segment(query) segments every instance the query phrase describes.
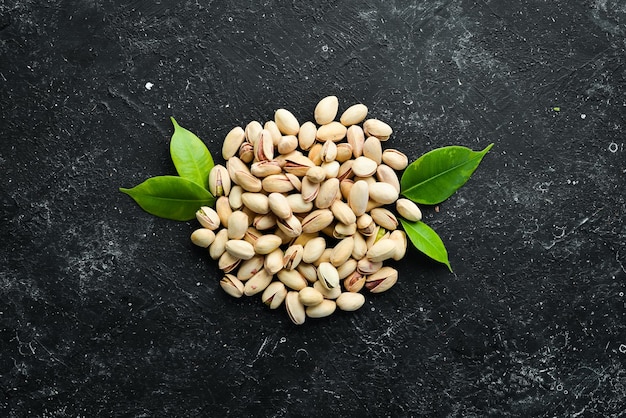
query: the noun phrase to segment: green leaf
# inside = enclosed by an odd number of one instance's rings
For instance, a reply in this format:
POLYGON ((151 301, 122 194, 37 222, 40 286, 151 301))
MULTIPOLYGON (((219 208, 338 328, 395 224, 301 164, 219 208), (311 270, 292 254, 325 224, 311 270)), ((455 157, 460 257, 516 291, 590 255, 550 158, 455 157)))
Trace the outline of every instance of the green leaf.
POLYGON ((434 260, 446 265, 452 273, 452 269, 448 259, 448 253, 442 241, 436 232, 423 222, 422 221, 412 222, 407 221, 406 219, 400 218, 402 225, 410 240, 417 249, 434 260))
POLYGON ((213 206, 215 199, 208 191, 201 186, 185 178, 174 176, 156 176, 148 179, 142 183, 130 189, 120 188, 120 191, 132 197, 139 205, 143 209, 150 214, 164 218, 179 221, 187 221, 195 218, 196 211, 202 206, 213 206))
POLYGON ((175 129, 170 142, 170 154, 176 169, 180 176, 198 184, 207 189, 209 172, 214 165, 213 159, 205 144, 192 132, 180 126, 172 116, 171 120, 175 129))
POLYGON ((449 146, 433 150, 423 155, 407 167, 401 178, 401 194, 417 203, 432 205, 440 203, 448 198, 457 190, 467 182, 478 166, 484 156, 492 147, 493 143, 479 152, 460 146, 449 146))

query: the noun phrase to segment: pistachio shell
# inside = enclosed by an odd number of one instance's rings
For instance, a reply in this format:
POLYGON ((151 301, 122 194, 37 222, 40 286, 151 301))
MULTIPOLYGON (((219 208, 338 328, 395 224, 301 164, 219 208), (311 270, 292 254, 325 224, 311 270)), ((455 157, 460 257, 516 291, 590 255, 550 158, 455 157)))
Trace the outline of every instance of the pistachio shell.
POLYGON ((383 262, 373 262, 366 258, 362 258, 364 259, 359 260, 357 264, 357 271, 365 276, 370 275, 380 270, 383 266, 383 262))
POLYGON ((339 309, 345 311, 355 311, 364 305, 365 301, 364 295, 360 293, 348 292, 344 292, 336 299, 336 304, 339 309))
POLYGON ((389 138, 393 131, 391 127, 387 124, 377 119, 367 119, 363 124, 363 128, 365 135, 370 136, 374 136, 381 140, 381 141, 385 141, 389 138))
POLYGON ((280 174, 282 171, 282 167, 279 161, 262 160, 264 161, 258 161, 252 164, 250 170, 253 176, 260 178, 266 177, 270 175, 276 174, 280 174))
POLYGON ((388 183, 380 182, 376 182, 369 185, 369 197, 376 202, 383 204, 391 204, 395 202, 398 198, 399 194, 395 187, 388 183))
POLYGON ((367 115, 368 109, 366 105, 360 104, 354 104, 344 111, 340 118, 340 121, 343 125, 348 126, 357 124, 363 121, 367 115))
POLYGON ((367 246, 366 241, 361 233, 357 232, 353 236, 354 242, 354 246, 352 254, 352 257, 358 261, 364 257, 368 250, 367 246))
POLYGON ((316 137, 320 142, 329 141, 337 142, 345 138, 347 133, 347 128, 339 122, 332 122, 320 126, 317 130, 316 137))
POLYGON ((220 196, 216 201, 215 205, 217 205, 215 209, 217 213, 221 223, 224 227, 228 227, 228 218, 232 212, 228 197, 224 196, 220 196))
POLYGON ((245 190, 249 192, 260 192, 262 189, 262 184, 260 180, 249 172, 243 171, 236 171, 234 181, 238 184, 245 190))
POLYGON ((396 201, 396 208, 399 214, 404 218, 411 222, 416 222, 422 220, 422 214, 420 209, 415 203, 408 199, 404 198, 401 198, 396 201))
POLYGON ((306 263, 312 263, 319 259, 326 248, 326 240, 322 237, 311 238, 304 246, 303 249, 303 254, 302 261, 306 263))
POLYGON ((248 142, 253 145, 256 143, 263 128, 259 121, 250 121, 246 126, 245 131, 245 135, 248 142))
POLYGON ((277 151, 281 154, 287 154, 297 149, 298 145, 298 138, 294 135, 286 135, 281 137, 277 144, 277 151))
POLYGON ((257 254, 261 254, 265 255, 270 253, 279 247, 282 243, 282 239, 276 235, 272 234, 265 234, 258 238, 254 244, 254 249, 257 254))
POLYGON ((346 224, 340 222, 336 222, 332 235, 334 238, 341 239, 354 235, 357 231, 356 223, 346 224))
POLYGON ((367 182, 362 180, 357 180, 353 185, 350 191, 348 202, 348 204, 354 213, 357 217, 363 215, 366 209, 369 196, 369 187, 367 182))
POLYGON ((283 251, 279 248, 278 248, 266 255, 264 259, 264 266, 269 274, 275 274, 283 269, 283 256, 284 258, 283 251))
POLYGON ((203 227, 212 230, 216 230, 220 225, 220 221, 219 216, 215 210, 210 207, 206 206, 202 206, 196 213, 196 218, 203 227))
POLYGON ((300 127, 298 121, 294 115, 289 111, 285 109, 279 109, 275 112, 274 119, 276 124, 281 133, 285 135, 297 135, 300 127))
POLYGON ((355 270, 344 280, 343 284, 346 291, 351 292, 359 292, 364 286, 366 277, 360 272, 355 270))
POLYGON ((332 212, 328 209, 319 209, 312 212, 308 215, 302 220, 302 231, 306 233, 311 233, 320 231, 326 227, 331 224, 334 218, 332 212))
POLYGON ((383 152, 382 157, 382 161, 393 169, 398 171, 403 170, 408 166, 408 157, 401 152, 395 149, 388 149, 383 152))
POLYGON ((336 178, 329 178, 320 185, 320 189, 318 194, 315 200, 315 206, 319 209, 325 209, 330 208, 336 197, 339 190, 339 180, 336 178))
POLYGON ((218 267, 225 273, 229 273, 235 269, 240 264, 242 260, 228 252, 225 251, 218 259, 218 267))
POLYGON ((288 236, 292 237, 296 237, 302 233, 303 229, 302 225, 298 219, 293 215, 288 218, 284 219, 277 218, 277 226, 288 236))
POLYGON ((339 286, 339 278, 337 270, 330 262, 322 262, 318 267, 317 271, 319 280, 323 285, 325 287, 330 290, 339 286))
POLYGON ((382 160, 382 147, 381 142, 377 137, 371 136, 365 140, 363 148, 363 156, 364 156, 374 161, 378 164, 381 164, 382 160))
POLYGON ((368 259, 374 262, 384 261, 393 258, 396 252, 396 243, 394 240, 386 239, 381 239, 372 246, 368 251, 366 255, 368 259))
POLYGON ((243 203, 241 199, 241 195, 242 195, 244 191, 242 187, 238 185, 233 185, 231 188, 230 194, 228 196, 229 203, 230 205, 232 210, 240 210, 243 205, 243 203))
POLYGON ((238 156, 241 161, 245 163, 250 163, 254 158, 254 147, 252 143, 245 141, 247 142, 243 142, 238 152, 238 156))
POLYGON ((320 183, 324 180, 326 179, 326 173, 322 167, 318 166, 313 166, 315 167, 311 167, 307 170, 306 177, 311 183, 316 183, 314 184, 320 183))
POLYGON ((339 266, 337 266, 337 269, 340 280, 342 280, 349 276, 355 271, 356 271, 357 264, 357 260, 353 259, 354 258, 349 258, 348 260, 339 266))
POLYGON ((205 248, 209 247, 213 243, 215 239, 215 233, 211 230, 207 228, 200 228, 192 232, 191 236, 191 240, 194 245, 205 248))
POLYGON ((234 211, 229 217, 228 221, 229 227, 227 228, 228 234, 228 239, 242 239, 244 236, 249 225, 249 219, 247 215, 242 211, 234 211))
POLYGON ((312 318, 321 318, 326 317, 332 314, 336 309, 336 305, 335 301, 326 299, 321 302, 321 303, 314 306, 310 306, 306 308, 306 315, 312 318))
POLYGON ((284 268, 288 270, 294 270, 297 266, 302 260, 304 250, 302 245, 297 244, 293 244, 285 250, 283 260, 283 264, 284 268))
POLYGON ((267 121, 262 128, 270 132, 273 142, 274 145, 277 145, 279 141, 282 137, 282 135, 278 127, 274 121, 267 121))
POLYGON ((376 171, 378 164, 373 160, 364 156, 360 156, 355 159, 352 166, 352 170, 355 176, 363 177, 367 177, 373 175, 376 171))
POLYGON ((335 161, 332 161, 328 162, 323 162, 320 167, 324 170, 326 177, 326 179, 337 178, 339 172, 340 166, 339 162, 335 161))
POLYGON ((298 142, 301 149, 307 151, 312 147, 315 142, 316 138, 317 128, 313 122, 307 121, 300 128, 298 135, 298 142))
POLYGON ((380 164, 377 168, 376 172, 376 176, 379 181, 387 183, 392 185, 400 193, 400 183, 397 175, 392 168, 385 164, 380 164))
POLYGON ((244 289, 244 294, 247 296, 251 296, 255 294, 259 293, 263 291, 268 287, 272 280, 272 274, 268 273, 266 269, 262 269, 245 282, 244 289))
POLYGON ((234 297, 239 298, 243 296, 244 284, 233 275, 231 274, 226 274, 220 281, 220 285, 225 292, 230 295, 234 297))
POLYGON ((356 158, 362 156, 363 147, 365 139, 363 129, 357 125, 353 125, 348 128, 347 133, 347 139, 348 143, 352 148, 353 156, 356 158))
POLYGON ((335 160, 337 155, 337 145, 333 142, 331 141, 327 141, 323 144, 322 149, 322 160, 325 162, 331 162, 335 160))
POLYGON ((283 169, 285 172, 293 174, 300 177, 305 176, 309 168, 315 165, 311 159, 299 153, 293 152, 286 155, 279 155, 276 159, 283 162, 283 169))
POLYGON ((267 230, 276 226, 276 217, 273 213, 269 213, 264 215, 257 215, 253 221, 253 225, 257 230, 262 231, 267 230))
POLYGON ((291 320, 294 324, 299 325, 303 324, 306 318, 305 307, 302 303, 299 298, 299 292, 295 291, 288 291, 285 301, 286 309, 291 320))
POLYGON ((237 278, 243 282, 248 280, 264 267, 264 262, 266 258, 261 255, 257 255, 247 260, 242 262, 239 266, 237 273, 237 278))
POLYGON ((277 274, 278 279, 283 283, 289 288, 295 290, 300 290, 308 286, 306 279, 296 270, 292 270, 282 269, 277 274))
POLYGON ((356 223, 356 216, 348 204, 347 204, 341 200, 335 200, 332 204, 330 208, 335 218, 340 222, 347 224, 356 223))
POLYGON ((271 309, 276 309, 282 304, 286 297, 288 292, 286 288, 283 283, 279 281, 275 281, 270 284, 264 291, 261 297, 263 303, 271 309))
POLYGON ((397 261, 402 259, 405 256, 407 248, 407 240, 406 233, 401 230, 396 230, 391 232, 389 239, 394 241, 396 244, 396 251, 392 258, 397 261))
POLYGON ((254 246, 248 242, 244 240, 234 239, 236 240, 229 240, 226 244, 225 248, 227 252, 236 257, 243 260, 248 260, 254 256, 255 254, 254 246))
POLYGON ((310 181, 307 177, 304 177, 302 181, 302 187, 301 194, 304 201, 305 202, 309 203, 315 200, 319 193, 320 187, 320 183, 314 183, 310 181))
POLYGON ((299 291, 299 298, 302 304, 306 306, 314 306, 319 304, 324 301, 324 296, 317 290, 312 287, 307 286, 299 291))
POLYGON ((287 199, 283 194, 274 192, 268 196, 269 208, 278 218, 284 219, 289 218, 292 214, 291 208, 287 199))
POLYGON ((307 213, 311 211, 313 207, 313 202, 307 202, 303 199, 303 195, 300 193, 294 193, 286 196, 287 201, 293 213, 307 213))
POLYGON ((236 155, 238 151, 245 139, 245 131, 240 127, 233 127, 226 136, 223 142, 222 149, 222 157, 226 160, 236 155))
POLYGON ((313 283, 313 288, 317 290, 323 295, 325 299, 336 299, 341 293, 341 288, 342 287, 338 286, 335 288, 331 289, 327 289, 321 282, 322 281, 317 280, 317 281, 313 283))
POLYGON ((398 221, 395 215, 390 211, 384 208, 375 208, 370 211, 370 215, 374 221, 374 222, 387 230, 392 231, 396 229, 398 225, 398 221))
POLYGON ((225 246, 228 239, 228 233, 227 229, 220 229, 216 234, 215 238, 213 242, 209 247, 209 256, 214 260, 218 260, 225 251, 225 246))
POLYGON ((230 157, 225 164, 232 182, 233 180, 236 184, 236 173, 239 171, 247 172, 250 173, 250 169, 248 167, 240 158, 236 157, 230 157))
POLYGON ((340 163, 343 163, 350 160, 352 156, 352 146, 348 143, 341 143, 337 144, 337 154, 335 159, 340 163))
POLYGON ((286 193, 291 191, 295 188, 288 177, 284 174, 277 174, 273 175, 269 175, 262 180, 262 188, 265 192, 270 193, 276 192, 279 193, 286 193))
POLYGON ((251 226, 249 226, 246 230, 246 232, 243 239, 245 240, 254 246, 255 246, 258 239, 262 237, 263 235, 260 231, 255 228, 251 226))
POLYGON ((314 165, 319 165, 322 163, 322 159, 321 154, 323 146, 321 143, 314 143, 309 150, 308 154, 308 158, 312 161, 314 165))
POLYGON ((330 261, 333 266, 338 267, 347 261, 351 256, 354 246, 354 239, 351 237, 346 237, 340 241, 333 249, 330 256, 330 261))
POLYGON ((383 267, 378 271, 368 276, 366 279, 365 287, 373 293, 380 293, 385 291, 392 287, 397 281, 398 275, 398 271, 391 267, 383 267))
POLYGON ((262 129, 259 135, 258 139, 254 144, 254 153, 256 161, 272 160, 274 157, 274 147, 273 140, 271 134, 268 130, 262 129))
POLYGON ((261 193, 244 192, 242 195, 242 200, 243 204, 253 212, 259 214, 265 214, 269 213, 269 201, 268 196, 261 193))
POLYGON ((338 98, 335 96, 327 96, 318 102, 315 108, 314 113, 314 117, 316 121, 319 125, 324 125, 329 123, 333 121, 337 115, 338 107, 338 98))

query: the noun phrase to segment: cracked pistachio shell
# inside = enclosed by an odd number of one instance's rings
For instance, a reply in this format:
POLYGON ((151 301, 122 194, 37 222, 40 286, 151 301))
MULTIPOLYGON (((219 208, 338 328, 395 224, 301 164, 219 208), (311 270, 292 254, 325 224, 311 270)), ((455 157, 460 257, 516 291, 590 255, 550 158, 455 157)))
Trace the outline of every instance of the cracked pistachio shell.
POLYGON ((352 185, 349 196, 348 204, 357 217, 364 215, 367 207, 367 203, 369 199, 369 186, 367 182, 363 180, 358 180, 352 185))
POLYGON ((254 144, 254 156, 257 161, 273 160, 274 156, 274 146, 272 137, 270 132, 264 129, 262 129, 259 135, 258 139, 254 144))
POLYGON ((231 180, 228 172, 226 168, 220 164, 216 164, 209 172, 208 185, 210 193, 215 197, 228 196, 231 188, 231 180))
POLYGON ((337 154, 337 145, 333 142, 331 141, 327 141, 323 144, 322 149, 322 160, 325 162, 330 162, 335 161, 337 154))
POLYGON ((261 255, 256 255, 250 259, 244 261, 240 264, 236 275, 239 280, 243 282, 248 280, 262 269, 264 265, 264 257, 261 255))
POLYGON ((320 143, 314 143, 309 150, 308 154, 308 158, 312 161, 314 165, 319 166, 322 162, 321 152, 322 150, 323 145, 320 143))
POLYGON ((196 218, 201 225, 205 228, 212 230, 216 230, 220 225, 220 221, 219 216, 215 210, 210 207, 206 206, 202 206, 196 213, 196 218))
POLYGON ((404 170, 408 165, 408 157, 401 152, 395 149, 388 149, 383 152, 382 157, 382 161, 393 169, 399 171, 404 170))
POLYGON ((363 129, 366 136, 373 136, 377 138, 382 141, 386 141, 390 137, 393 132, 392 128, 384 122, 377 119, 367 119, 363 124, 363 129))
POLYGON ((294 186, 288 177, 284 174, 276 174, 265 177, 262 181, 262 188, 265 192, 270 193, 276 192, 279 193, 287 193, 293 190, 294 186))
POLYGON ((254 244, 255 253, 265 255, 270 253, 276 249, 279 248, 282 243, 282 239, 278 236, 273 234, 264 234, 258 238, 254 244))
POLYGON ((223 142, 222 149, 222 156, 225 161, 237 154, 240 147, 245 140, 245 131, 240 127, 233 127, 226 136, 223 142))
POLYGON ((376 182, 369 185, 369 197, 374 201, 383 204, 390 204, 395 203, 399 196, 399 194, 395 187, 388 183, 380 182, 376 182))
POLYGON ((249 219, 247 214, 242 211, 235 211, 229 216, 228 223, 229 227, 227 228, 228 234, 228 239, 243 239, 249 225, 249 219))
POLYGON ((346 126, 355 125, 362 122, 366 117, 368 112, 368 108, 364 104, 355 104, 346 109, 342 114, 340 118, 341 123, 346 126))
POLYGON ((342 291, 340 286, 336 286, 338 287, 331 289, 327 289, 319 280, 313 283, 313 288, 319 291, 323 295, 325 299, 335 299, 340 295, 342 291))
MULTIPOLYGON (((340 181, 340 190, 342 198, 343 199, 345 199, 345 201, 349 201, 350 192, 354 183, 355 182, 351 179, 345 179, 340 181)), ((340 200, 342 199, 337 199, 340 200)))
POLYGON ((278 279, 283 283, 289 288, 298 291, 308 286, 308 282, 297 270, 293 270, 281 269, 277 274, 278 279))
POLYGON ((382 160, 382 148, 381 141, 377 138, 373 136, 369 136, 365 141, 363 147, 363 156, 364 156, 374 161, 378 164, 381 164, 382 160))
POLYGON ((369 158, 364 156, 360 156, 355 159, 352 165, 352 170, 355 176, 362 177, 368 177, 373 175, 376 171, 378 164, 373 160, 369 158))
POLYGON ((359 292, 364 286, 366 277, 361 273, 357 271, 353 271, 348 277, 346 277, 343 283, 345 290, 349 292, 359 292))
POLYGON ((322 162, 321 167, 325 172, 326 175, 326 179, 337 178, 339 173, 340 165, 337 161, 332 161, 328 162, 322 162))
MULTIPOLYGON (((333 266, 338 267, 345 263, 351 256, 354 246, 354 239, 351 237, 346 237, 341 240, 332 250, 330 257, 330 262, 333 266)), ((338 278, 339 280, 339 274, 337 271, 338 278)))
POLYGON ((209 247, 209 253, 210 257, 214 260, 218 260, 225 251, 225 246, 228 239, 228 234, 227 229, 220 229, 217 233, 213 242, 209 247))
POLYGON ((373 262, 367 258, 363 258, 357 262, 357 271, 362 274, 366 276, 374 273, 381 269, 383 265, 383 262, 373 262))
POLYGON ((353 164, 354 160, 348 160, 341 164, 337 176, 340 181, 343 181, 348 179, 352 179, 354 176, 352 169, 353 164))
POLYGON ((240 210, 243 205, 243 203, 241 197, 244 191, 239 185, 236 185, 232 186, 231 191, 228 197, 229 203, 230 205, 232 210, 240 210))
POLYGON ((396 252, 392 258, 396 261, 400 260, 405 256, 407 248, 407 240, 406 233, 401 230, 395 230, 390 233, 389 239, 394 241, 396 244, 396 252))
POLYGON ((191 236, 191 240, 194 245, 205 248, 209 247, 213 243, 215 239, 215 233, 211 230, 207 228, 200 228, 192 232, 191 236))
POLYGON ((364 295, 360 293, 348 292, 343 292, 336 300, 336 304, 339 309, 343 311, 355 311, 362 307, 365 303, 365 299, 364 295))
POLYGON ((244 205, 246 207, 256 214, 265 214, 269 213, 269 205, 268 196, 261 193, 244 192, 241 197, 244 205))
POLYGON ((330 178, 321 183, 319 192, 315 200, 315 206, 319 209, 325 209, 330 208, 336 197, 339 190, 339 180, 336 178, 330 178))
POLYGON ((301 194, 304 201, 308 203, 313 202, 319 194, 320 187, 320 183, 316 183, 312 182, 305 176, 302 180, 302 185, 301 194))
POLYGON ((274 120, 278 128, 283 135, 297 135, 300 128, 299 122, 293 114, 289 111, 281 108, 276 111, 274 116, 274 120))
POLYGON ((254 158, 254 147, 252 143, 245 141, 247 142, 243 142, 239 150, 238 155, 239 159, 243 162, 246 163, 250 163, 254 158))
POLYGON ((245 282, 244 291, 245 296, 251 296, 255 294, 259 293, 263 291, 268 287, 272 280, 273 276, 272 274, 268 273, 266 269, 262 269, 254 275, 247 281, 245 282))
POLYGON ((265 256, 264 266, 268 273, 273 274, 277 273, 283 269, 283 259, 284 257, 283 252, 279 247, 273 251, 265 256))
POLYGON ((235 269, 240 264, 242 260, 228 252, 225 251, 219 258, 218 263, 218 267, 225 273, 229 273, 235 269))
POLYGON ((329 141, 336 142, 340 141, 346 137, 347 132, 347 128, 339 122, 334 121, 327 124, 321 126, 317 129, 316 138, 321 142, 329 141))
POLYGON ((334 238, 341 239, 352 236, 356 233, 357 230, 356 223, 346 224, 340 222, 336 222, 332 235, 334 238))
POLYGON ((333 222, 334 217, 332 213, 329 209, 317 209, 312 212, 305 217, 302 221, 302 232, 307 233, 311 233, 318 232, 322 230, 333 222))
POLYGON ((307 151, 311 149, 311 148, 315 142, 316 138, 317 128, 313 122, 307 121, 300 128, 298 135, 298 139, 299 147, 303 150, 307 151))
POLYGON ((252 175, 258 178, 262 178, 271 175, 276 174, 280 174, 282 171, 281 163, 279 161, 271 160, 264 160, 253 163, 250 169, 252 175))
POLYGON ((233 180, 236 184, 236 172, 240 171, 251 173, 248 167, 240 158, 236 157, 230 157, 225 164, 232 182, 233 180))
POLYGON ((422 220, 422 214, 420 209, 415 203, 408 199, 404 198, 401 198, 396 201, 396 210, 402 217, 411 222, 416 222, 422 220))
POLYGON ((363 147, 365 139, 363 129, 357 125, 353 125, 348 128, 347 133, 347 139, 348 143, 352 148, 353 156, 356 158, 362 156, 363 147))
POLYGON ((298 291, 288 291, 285 301, 286 309, 289 317, 294 324, 299 325, 303 324, 306 318, 305 307, 300 300, 298 291))
POLYGON ((279 307, 284 301, 287 295, 287 290, 283 283, 279 281, 273 281, 263 292, 261 298, 263 303, 271 309, 275 309, 279 307))
POLYGON ((374 262, 384 261, 393 258, 397 250, 395 241, 388 239, 381 239, 373 245, 368 251, 366 255, 367 258, 374 262))
POLYGON ((298 236, 303 232, 303 228, 301 222, 293 214, 289 218, 283 219, 277 218, 277 225, 284 234, 290 237, 294 238, 298 236))
POLYGON ((225 292, 230 295, 236 298, 240 298, 243 294, 244 288, 244 284, 233 275, 231 274, 226 274, 220 281, 220 285, 225 292))
POLYGON ((235 172, 235 177, 233 180, 245 190, 249 192, 253 192, 255 193, 259 192, 263 189, 261 180, 250 173, 251 172, 245 171, 240 170, 235 172))
POLYGON ((336 309, 336 305, 335 301, 326 299, 319 304, 312 306, 306 307, 306 316, 313 318, 321 318, 326 317, 334 313, 336 309))
POLYGON ((357 228, 361 234, 368 237, 372 235, 376 230, 376 225, 372 218, 368 213, 364 213, 364 214, 358 217, 356 222, 357 228))
POLYGON ((299 291, 299 297, 302 304, 306 306, 314 306, 319 304, 324 301, 324 296, 317 290, 312 287, 307 286, 299 291))
POLYGON ((284 219, 289 218, 293 214, 290 206, 286 196, 280 193, 273 192, 269 194, 268 199, 269 205, 269 209, 279 218, 284 219))
POLYGON ((302 260, 304 250, 302 245, 297 244, 293 244, 285 250, 283 261, 284 269, 291 270, 295 269, 302 260))
POLYGON ((322 262, 318 267, 317 271, 319 281, 329 290, 334 288, 339 287, 339 276, 336 267, 329 262, 322 262))
POLYGON ((311 159, 305 156, 298 152, 293 152, 283 156, 282 155, 278 157, 279 161, 284 161, 283 168, 285 172, 293 174, 299 177, 305 176, 309 168, 315 165, 311 159))
POLYGON ((261 232, 252 226, 249 226, 247 229, 243 239, 245 240, 254 246, 259 238, 264 235, 261 232))
POLYGON ((257 121, 251 121, 246 125, 245 132, 245 136, 249 143, 254 145, 257 141, 264 127, 257 121))
POLYGON ((390 211, 384 208, 375 208, 370 211, 370 215, 376 224, 390 231, 396 230, 398 225, 398 221, 395 215, 390 211))
POLYGON ((314 117, 316 121, 319 125, 324 125, 329 123, 333 121, 337 115, 339 102, 337 96, 327 96, 319 101, 316 106, 314 110, 314 117))
POLYGON ((392 287, 397 281, 398 275, 398 271, 391 267, 382 267, 381 269, 374 273, 368 276, 366 279, 365 287, 373 293, 380 293, 385 291, 392 287))

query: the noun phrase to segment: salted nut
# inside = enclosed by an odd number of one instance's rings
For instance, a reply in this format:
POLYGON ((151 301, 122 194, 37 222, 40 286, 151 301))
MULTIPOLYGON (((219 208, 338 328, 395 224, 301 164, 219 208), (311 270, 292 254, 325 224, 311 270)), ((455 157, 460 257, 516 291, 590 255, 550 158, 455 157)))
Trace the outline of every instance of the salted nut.
POLYGON ((406 255, 407 235, 400 227, 396 213, 412 223, 422 218, 421 210, 411 201, 400 196, 399 172, 408 166, 408 158, 403 152, 383 146, 394 131, 386 122, 368 116, 368 107, 362 104, 352 104, 341 113, 337 96, 328 96, 317 102, 311 120, 300 123, 296 115, 285 109, 276 109, 273 119, 265 122, 251 121, 244 126, 232 128, 225 136, 221 151, 225 164, 215 164, 207 175, 208 190, 216 198, 215 209, 204 205, 197 211, 196 217, 201 226, 192 232, 191 240, 194 245, 204 248, 224 273, 219 284, 227 294, 237 298, 259 294, 262 302, 272 310, 284 306, 293 324, 303 324, 307 318, 323 318, 337 311, 355 311, 365 304, 364 292, 378 293, 386 291, 397 282, 398 271, 383 264, 390 260, 400 260, 406 255))

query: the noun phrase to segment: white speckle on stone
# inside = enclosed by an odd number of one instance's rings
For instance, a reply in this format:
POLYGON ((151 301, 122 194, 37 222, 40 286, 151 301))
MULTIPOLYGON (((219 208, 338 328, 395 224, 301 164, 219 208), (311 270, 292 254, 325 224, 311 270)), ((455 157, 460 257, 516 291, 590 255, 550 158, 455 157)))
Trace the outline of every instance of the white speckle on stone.
POLYGON ((154 85, 153 83, 149 82, 148 81, 145 85, 145 87, 147 90, 151 90, 154 85))
POLYGON ((585 119, 587 115, 586 114, 582 114, 580 115, 581 119, 585 119))

